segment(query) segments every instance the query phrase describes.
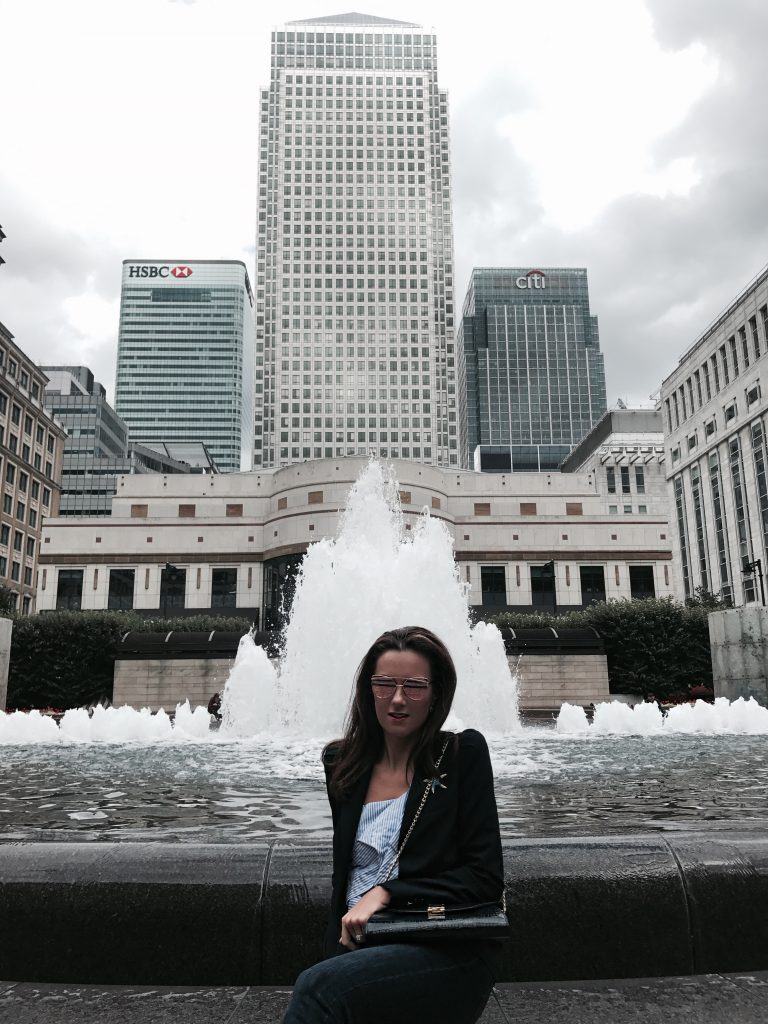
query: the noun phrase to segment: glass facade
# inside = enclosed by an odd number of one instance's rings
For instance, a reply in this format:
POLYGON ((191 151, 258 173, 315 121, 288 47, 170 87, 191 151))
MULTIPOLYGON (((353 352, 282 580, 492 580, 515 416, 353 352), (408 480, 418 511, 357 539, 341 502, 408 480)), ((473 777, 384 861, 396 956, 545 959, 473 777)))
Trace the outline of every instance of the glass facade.
POLYGON ((238 261, 190 261, 186 264, 158 261, 126 260, 123 269, 115 408, 128 426, 132 440, 143 443, 176 442, 203 442, 221 471, 234 471, 252 468, 253 408, 253 297, 245 264, 238 261))
POLYGON ((533 271, 522 268, 481 268, 473 271, 463 309, 458 345, 465 357, 466 391, 460 406, 465 444, 462 450, 462 464, 467 468, 477 445, 509 445, 512 452, 512 469, 522 471, 548 468, 556 454, 560 462, 606 411, 606 390, 603 357, 599 347, 597 320, 590 312, 586 269, 548 268, 533 271), (550 458, 541 459, 541 447, 550 458))
POLYGON ((117 476, 129 473, 154 472, 174 473, 190 471, 190 466, 128 442, 127 426, 106 401, 106 392, 102 385, 95 381, 91 370, 82 366, 48 366, 43 369, 49 379, 44 395, 46 409, 60 420, 68 432, 64 445, 61 495, 59 516, 110 516, 112 499, 117 490, 117 476))
POLYGON ((358 14, 291 23, 272 35, 271 86, 261 93, 256 298, 256 383, 255 468, 282 466, 307 459, 368 454, 459 467, 459 435, 457 405, 463 384, 463 354, 455 347, 450 165, 447 96, 438 86, 435 36, 415 25, 358 14))

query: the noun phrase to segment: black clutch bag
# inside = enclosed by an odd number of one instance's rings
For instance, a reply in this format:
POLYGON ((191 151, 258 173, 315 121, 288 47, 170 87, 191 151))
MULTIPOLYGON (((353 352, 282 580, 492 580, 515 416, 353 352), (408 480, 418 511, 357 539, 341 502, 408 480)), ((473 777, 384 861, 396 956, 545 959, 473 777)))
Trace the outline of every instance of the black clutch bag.
POLYGON ((486 903, 476 905, 454 906, 438 905, 419 910, 383 910, 372 915, 365 927, 366 945, 399 942, 440 941, 466 941, 508 937, 509 923, 506 913, 498 903, 486 903))

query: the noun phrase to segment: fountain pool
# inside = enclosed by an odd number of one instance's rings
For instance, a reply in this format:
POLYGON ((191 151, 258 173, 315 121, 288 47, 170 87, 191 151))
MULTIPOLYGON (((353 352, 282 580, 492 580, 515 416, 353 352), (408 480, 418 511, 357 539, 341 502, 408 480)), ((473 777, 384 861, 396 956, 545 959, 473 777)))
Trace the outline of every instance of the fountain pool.
POLYGON ((384 628, 419 622, 445 638, 456 661, 460 682, 449 728, 478 727, 488 736, 496 774, 502 831, 506 837, 604 834, 701 828, 768 829, 768 710, 744 701, 677 709, 664 720, 655 706, 600 705, 591 726, 580 709, 564 706, 555 728, 522 728, 516 712, 516 681, 509 672, 499 631, 493 626, 469 626, 466 586, 459 578, 447 528, 425 513, 409 536, 403 530, 395 482, 378 463, 371 463, 354 485, 338 537, 312 546, 303 562, 287 632, 285 657, 276 669, 250 638, 244 638, 224 694, 222 729, 211 733, 206 709, 180 706, 174 718, 125 708, 68 711, 60 726, 34 713, 0 716, 0 840, 151 840, 231 842, 276 836, 314 838, 331 835, 319 755, 324 742, 340 733, 355 668, 368 645, 384 628))

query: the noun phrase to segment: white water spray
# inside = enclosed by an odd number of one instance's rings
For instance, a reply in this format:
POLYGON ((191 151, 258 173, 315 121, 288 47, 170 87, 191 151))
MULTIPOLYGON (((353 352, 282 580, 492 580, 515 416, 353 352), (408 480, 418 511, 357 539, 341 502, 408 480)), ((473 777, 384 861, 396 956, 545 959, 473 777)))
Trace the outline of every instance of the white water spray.
POLYGON ((434 631, 447 645, 457 666, 458 686, 449 727, 475 726, 489 733, 505 733, 519 729, 515 683, 508 666, 499 629, 484 623, 470 627, 467 592, 454 560, 451 536, 443 523, 424 512, 411 531, 406 531, 399 503, 397 481, 373 460, 353 484, 337 537, 311 546, 301 565, 285 639, 285 654, 277 670, 249 637, 242 639, 238 659, 223 694, 223 734, 246 736, 264 732, 312 737, 337 735, 341 729, 357 667, 373 641, 386 629, 418 624, 434 631))
POLYGON ((591 725, 583 708, 566 703, 562 705, 556 723, 557 732, 564 735, 604 736, 615 735, 726 734, 768 734, 768 708, 762 707, 752 697, 745 701, 742 697, 732 702, 725 698, 717 698, 713 704, 699 700, 692 704, 676 705, 664 715, 656 703, 639 703, 633 707, 618 701, 597 704, 591 725))

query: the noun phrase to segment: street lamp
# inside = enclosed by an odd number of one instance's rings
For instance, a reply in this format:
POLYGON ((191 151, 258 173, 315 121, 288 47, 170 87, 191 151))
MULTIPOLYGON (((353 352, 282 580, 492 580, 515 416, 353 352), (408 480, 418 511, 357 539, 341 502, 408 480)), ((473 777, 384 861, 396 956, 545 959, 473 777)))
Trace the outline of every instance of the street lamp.
POLYGON ((761 559, 758 558, 751 562, 746 556, 743 559, 743 567, 742 572, 744 576, 750 576, 755 577, 759 580, 762 605, 765 606, 766 602, 765 597, 765 591, 761 559))

